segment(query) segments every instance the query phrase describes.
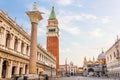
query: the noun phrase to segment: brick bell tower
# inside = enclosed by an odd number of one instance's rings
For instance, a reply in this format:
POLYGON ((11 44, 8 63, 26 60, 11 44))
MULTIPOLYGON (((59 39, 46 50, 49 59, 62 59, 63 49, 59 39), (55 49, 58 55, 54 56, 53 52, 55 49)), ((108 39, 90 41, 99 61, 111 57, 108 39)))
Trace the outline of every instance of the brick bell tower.
POLYGON ((47 33, 47 44, 46 48, 47 46, 47 51, 53 54, 56 58, 56 71, 59 67, 59 34, 58 21, 55 15, 54 8, 54 6, 52 6, 52 10, 48 20, 47 33))

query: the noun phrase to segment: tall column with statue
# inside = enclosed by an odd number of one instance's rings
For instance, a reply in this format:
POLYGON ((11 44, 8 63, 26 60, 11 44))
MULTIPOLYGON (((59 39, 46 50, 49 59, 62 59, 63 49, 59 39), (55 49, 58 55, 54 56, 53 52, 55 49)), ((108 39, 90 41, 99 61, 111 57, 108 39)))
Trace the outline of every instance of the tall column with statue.
POLYGON ((29 16, 31 23, 32 27, 31 34, 31 42, 30 51, 30 55, 29 68, 29 74, 33 75, 33 76, 37 74, 36 68, 37 56, 36 57, 37 51, 37 29, 38 23, 41 19, 42 20, 41 12, 38 11, 36 3, 34 3, 34 7, 33 11, 29 11, 25 13, 29 16))

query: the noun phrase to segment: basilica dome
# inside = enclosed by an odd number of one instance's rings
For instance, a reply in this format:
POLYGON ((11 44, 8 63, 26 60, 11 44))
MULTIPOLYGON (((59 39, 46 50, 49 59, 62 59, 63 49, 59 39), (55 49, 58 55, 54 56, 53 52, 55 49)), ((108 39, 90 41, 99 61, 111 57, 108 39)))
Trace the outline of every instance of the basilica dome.
POLYGON ((98 59, 105 59, 105 53, 102 51, 103 52, 98 55, 98 59))

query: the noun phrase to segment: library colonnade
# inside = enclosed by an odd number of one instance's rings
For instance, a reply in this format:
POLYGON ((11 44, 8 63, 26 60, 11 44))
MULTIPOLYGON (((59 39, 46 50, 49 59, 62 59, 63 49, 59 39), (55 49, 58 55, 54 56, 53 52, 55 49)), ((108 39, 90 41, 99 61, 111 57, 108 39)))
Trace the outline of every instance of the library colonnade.
MULTIPOLYGON (((8 15, 9 14, 7 14, 1 10, 0 11, 0 78, 9 78, 13 76, 13 75, 17 75, 28 74, 29 72, 29 64, 30 48, 30 35, 23 30, 17 23, 16 25, 16 21, 11 19, 8 15)), ((53 72, 55 71, 56 60, 54 56, 50 53, 46 51, 43 47, 38 44, 37 47, 37 54, 36 52, 37 60, 37 70, 36 68, 38 75, 41 72, 46 72, 46 74, 50 75, 51 69, 51 65, 53 69, 51 70, 55 70, 53 72)))

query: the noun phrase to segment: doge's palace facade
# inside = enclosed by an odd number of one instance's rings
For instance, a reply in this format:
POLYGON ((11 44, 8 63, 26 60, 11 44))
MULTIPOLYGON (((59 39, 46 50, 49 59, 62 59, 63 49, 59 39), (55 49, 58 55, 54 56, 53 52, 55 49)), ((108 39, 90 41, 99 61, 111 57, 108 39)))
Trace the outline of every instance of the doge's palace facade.
MULTIPOLYGON (((13 20, 9 17, 7 11, 6 13, 1 10, 0 11, 0 79, 3 78, 10 78, 14 75, 19 75, 28 74, 29 72, 29 65, 30 49, 30 35, 29 35, 17 24, 16 24, 15 20, 13 20)), ((37 66, 36 71, 37 69, 37 74, 44 73, 49 75, 50 77, 51 73, 53 76, 55 73, 56 58, 50 53, 45 50, 45 49, 41 47, 43 46, 38 45, 37 48, 37 54, 36 52, 37 58, 37 66)))
POLYGON ((111 77, 120 78, 120 39, 116 39, 118 40, 106 51, 106 59, 107 65, 108 75, 111 77))

